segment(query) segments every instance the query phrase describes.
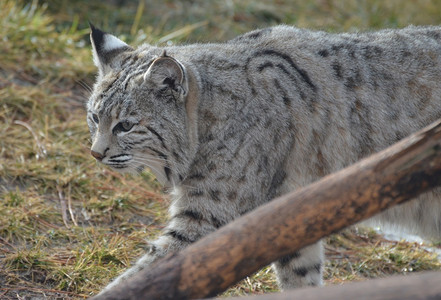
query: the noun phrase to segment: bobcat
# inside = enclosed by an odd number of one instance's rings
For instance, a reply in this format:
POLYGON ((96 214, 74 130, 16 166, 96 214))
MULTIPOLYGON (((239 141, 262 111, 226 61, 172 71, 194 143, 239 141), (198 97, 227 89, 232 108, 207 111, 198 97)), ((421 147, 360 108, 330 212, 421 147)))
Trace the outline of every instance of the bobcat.
MULTIPOLYGON (((140 172, 147 166, 156 176, 158 181, 172 190, 172 203, 169 210, 170 220, 160 237, 151 243, 150 250, 131 268, 110 284, 107 289, 128 278, 167 253, 179 250, 231 221, 278 196, 313 182, 395 142, 427 125, 441 116, 441 27, 409 27, 404 29, 352 34, 333 34, 282 26, 253 31, 225 43, 162 47, 143 45, 136 49, 110 34, 101 31, 91 25, 91 37, 94 62, 98 69, 97 80, 87 106, 87 119, 93 142, 90 154, 103 164, 124 172, 140 172)), ((401 225, 416 233, 430 237, 441 237, 441 211, 440 190, 434 190, 407 204, 391 209, 376 218, 381 221, 401 225)), ((321 244, 317 243, 283 258, 273 264, 280 288, 321 285, 324 255, 321 244)))

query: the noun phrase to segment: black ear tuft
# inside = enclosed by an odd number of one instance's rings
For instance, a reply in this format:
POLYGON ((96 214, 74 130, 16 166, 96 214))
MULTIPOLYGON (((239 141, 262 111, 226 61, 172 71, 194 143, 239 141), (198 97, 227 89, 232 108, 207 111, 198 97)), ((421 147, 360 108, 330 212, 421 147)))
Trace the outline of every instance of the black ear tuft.
POLYGON ((90 29, 95 29, 95 27, 90 20, 88 22, 90 29))
POLYGON ((91 31, 90 36, 91 34, 91 39, 93 43, 98 54, 103 55, 103 53, 104 37, 106 33, 97 28, 91 23, 89 22, 90 27, 91 31))
POLYGON ((102 31, 89 22, 90 27, 91 31, 90 35, 93 51, 92 51, 95 64, 98 68, 101 75, 105 74, 108 72, 118 64, 118 58, 120 53, 127 51, 133 50, 130 46, 116 37, 108 33, 102 31))

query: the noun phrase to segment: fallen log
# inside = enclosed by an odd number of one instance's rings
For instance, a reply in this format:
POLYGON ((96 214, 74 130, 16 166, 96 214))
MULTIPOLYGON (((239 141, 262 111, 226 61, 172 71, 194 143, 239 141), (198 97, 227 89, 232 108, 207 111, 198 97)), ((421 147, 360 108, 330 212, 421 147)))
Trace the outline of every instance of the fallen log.
POLYGON ((178 253, 171 254, 160 260, 149 269, 142 271, 131 279, 94 298, 95 299, 191 299, 215 296, 240 280, 279 258, 292 253, 348 226, 358 222, 392 206, 410 199, 441 184, 441 122, 438 121, 419 132, 372 156, 306 187, 278 198, 229 224, 178 253))

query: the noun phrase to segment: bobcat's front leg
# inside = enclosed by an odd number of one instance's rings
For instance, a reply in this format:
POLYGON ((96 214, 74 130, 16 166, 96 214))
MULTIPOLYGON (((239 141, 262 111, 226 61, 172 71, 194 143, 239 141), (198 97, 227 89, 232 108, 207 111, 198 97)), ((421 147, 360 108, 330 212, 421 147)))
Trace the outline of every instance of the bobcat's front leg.
POLYGON ((278 280, 279 286, 282 290, 286 290, 296 288, 310 286, 320 286, 323 284, 322 279, 324 256, 322 243, 321 241, 300 250, 290 255, 283 257, 273 264, 273 269, 274 269, 278 280))
POLYGON ((154 262, 168 253, 179 251, 204 236, 212 232, 221 226, 231 220, 225 220, 225 216, 216 216, 221 210, 213 204, 211 211, 205 207, 201 207, 201 202, 187 197, 182 197, 173 202, 170 208, 170 221, 160 237, 156 240, 150 243, 150 249, 148 253, 143 256, 129 269, 119 276, 104 289, 103 292, 108 290, 122 282, 126 281, 142 270, 147 268, 154 262))
POLYGON ((125 281, 126 281, 144 269, 148 268, 151 264, 160 258, 164 256, 170 251, 178 251, 186 246, 190 243, 188 242, 177 241, 175 238, 166 234, 163 235, 158 239, 150 243, 150 248, 146 254, 144 255, 131 267, 106 286, 102 292, 104 292, 125 281))

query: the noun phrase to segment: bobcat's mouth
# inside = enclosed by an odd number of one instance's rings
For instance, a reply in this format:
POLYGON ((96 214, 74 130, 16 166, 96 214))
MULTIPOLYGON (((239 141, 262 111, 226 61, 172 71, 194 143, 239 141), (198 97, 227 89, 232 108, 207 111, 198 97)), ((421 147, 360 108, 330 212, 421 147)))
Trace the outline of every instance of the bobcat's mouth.
POLYGON ((133 159, 132 155, 128 154, 117 154, 119 155, 110 156, 105 162, 103 161, 105 163, 110 166, 117 168, 129 167, 128 166, 133 159))
POLYGON ((99 162, 120 172, 128 172, 136 170, 141 169, 139 172, 143 170, 143 166, 136 166, 133 160, 133 156, 131 154, 123 153, 124 154, 120 154, 109 156, 104 156, 96 157, 98 156, 92 154, 99 162))
POLYGON ((164 157, 158 157, 158 155, 153 155, 157 153, 144 153, 140 156, 127 153, 123 153, 114 155, 103 155, 96 153, 92 151, 92 155, 101 163, 116 170, 121 173, 130 173, 139 174, 147 168, 155 175, 157 180, 163 185, 167 185, 170 180, 171 173, 171 169, 163 163, 167 160, 164 159, 165 155, 161 155, 164 157))

